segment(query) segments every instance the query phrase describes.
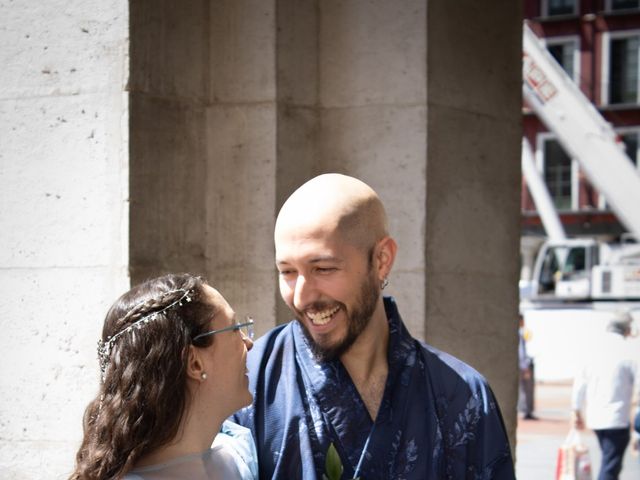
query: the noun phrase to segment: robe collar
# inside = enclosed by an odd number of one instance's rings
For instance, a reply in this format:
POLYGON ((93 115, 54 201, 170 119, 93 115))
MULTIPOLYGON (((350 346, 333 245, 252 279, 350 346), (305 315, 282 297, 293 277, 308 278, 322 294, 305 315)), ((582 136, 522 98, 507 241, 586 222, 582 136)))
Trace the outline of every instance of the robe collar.
MULTIPOLYGON (((296 321, 293 326, 293 332, 298 363, 302 371, 308 393, 320 411, 326 428, 327 444, 333 442, 342 458, 346 473, 357 465, 361 452, 374 424, 359 393, 345 368, 338 359, 320 363, 314 356, 300 324, 296 321), (351 469, 346 464, 344 454, 348 457, 351 469)), ((388 375, 379 411, 375 423, 374 438, 391 431, 392 423, 401 419, 393 417, 405 411, 404 405, 410 396, 399 387, 408 387, 416 360, 416 350, 413 339, 404 325, 398 311, 395 301, 392 297, 384 297, 384 305, 389 327, 389 342, 387 351, 388 375)), ((373 456, 375 442, 371 442, 367 452, 367 458, 373 456)))

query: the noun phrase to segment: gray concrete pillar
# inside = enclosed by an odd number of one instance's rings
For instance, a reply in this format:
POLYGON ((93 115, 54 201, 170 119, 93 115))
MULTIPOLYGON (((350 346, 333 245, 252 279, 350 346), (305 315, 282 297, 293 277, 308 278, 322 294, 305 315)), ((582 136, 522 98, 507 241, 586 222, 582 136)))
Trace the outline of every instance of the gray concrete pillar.
POLYGON ((276 137, 275 66, 275 5, 261 0, 175 3, 138 0, 131 3, 131 273, 133 283, 169 271, 187 271, 204 275, 229 301, 239 315, 251 314, 256 318, 258 334, 274 326, 275 294, 272 236, 275 215, 276 137))
POLYGON ((211 3, 210 26, 210 74, 211 100, 207 110, 208 171, 205 204, 207 209, 206 262, 207 276, 229 301, 239 315, 254 315, 257 333, 262 333, 274 326, 276 276, 273 257, 273 230, 275 219, 276 151, 277 122, 276 99, 276 31, 275 2, 260 0, 226 0, 211 3))
POLYGON ((521 100, 521 3, 507 0, 492 2, 429 0, 427 17, 427 123, 425 263, 426 295, 426 340, 473 365, 488 378, 500 402, 513 446, 515 439, 517 384, 517 314, 518 310, 521 100))
POLYGON ((162 273, 184 271, 204 274, 207 243, 205 196, 207 192, 208 153, 207 132, 207 106, 209 102, 209 9, 207 0, 185 4, 136 0, 130 3, 130 162, 130 271, 133 284, 162 273))

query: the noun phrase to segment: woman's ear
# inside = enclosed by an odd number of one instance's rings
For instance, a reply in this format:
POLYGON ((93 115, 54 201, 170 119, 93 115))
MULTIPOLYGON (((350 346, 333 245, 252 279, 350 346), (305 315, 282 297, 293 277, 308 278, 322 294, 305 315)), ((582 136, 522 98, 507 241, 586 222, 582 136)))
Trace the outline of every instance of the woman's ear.
POLYGON ((203 373, 206 373, 204 369, 204 365, 201 358, 199 349, 192 345, 189 345, 189 351, 187 365, 187 377, 197 381, 197 382, 201 382, 203 378, 203 373))
POLYGON ((381 281, 385 279, 389 274, 394 263, 397 251, 397 245, 393 238, 386 236, 377 243, 376 250, 376 266, 378 278, 381 281))

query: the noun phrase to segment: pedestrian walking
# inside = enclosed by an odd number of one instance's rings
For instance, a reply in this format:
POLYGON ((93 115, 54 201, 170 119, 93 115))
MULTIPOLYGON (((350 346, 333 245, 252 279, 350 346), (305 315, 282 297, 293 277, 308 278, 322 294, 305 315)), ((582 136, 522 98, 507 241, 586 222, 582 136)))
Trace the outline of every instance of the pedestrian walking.
POLYGON ((579 429, 590 428, 596 433, 602 455, 602 460, 598 480, 617 480, 621 470, 625 451, 630 441, 631 411, 634 384, 637 378, 637 366, 626 348, 625 340, 631 333, 632 318, 628 312, 617 312, 609 323, 606 332, 593 349, 574 381, 572 397, 572 424, 579 429))

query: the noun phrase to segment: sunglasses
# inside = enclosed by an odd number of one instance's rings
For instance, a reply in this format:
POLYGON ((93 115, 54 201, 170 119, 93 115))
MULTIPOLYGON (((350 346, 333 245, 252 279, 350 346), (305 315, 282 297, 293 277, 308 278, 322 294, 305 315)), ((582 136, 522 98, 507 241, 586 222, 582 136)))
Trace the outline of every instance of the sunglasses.
POLYGON ((220 329, 210 331, 202 333, 193 338, 193 342, 205 337, 228 331, 234 331, 239 330, 243 336, 253 341, 254 335, 254 321, 251 317, 247 317, 247 321, 243 323, 238 323, 234 325, 220 329))

